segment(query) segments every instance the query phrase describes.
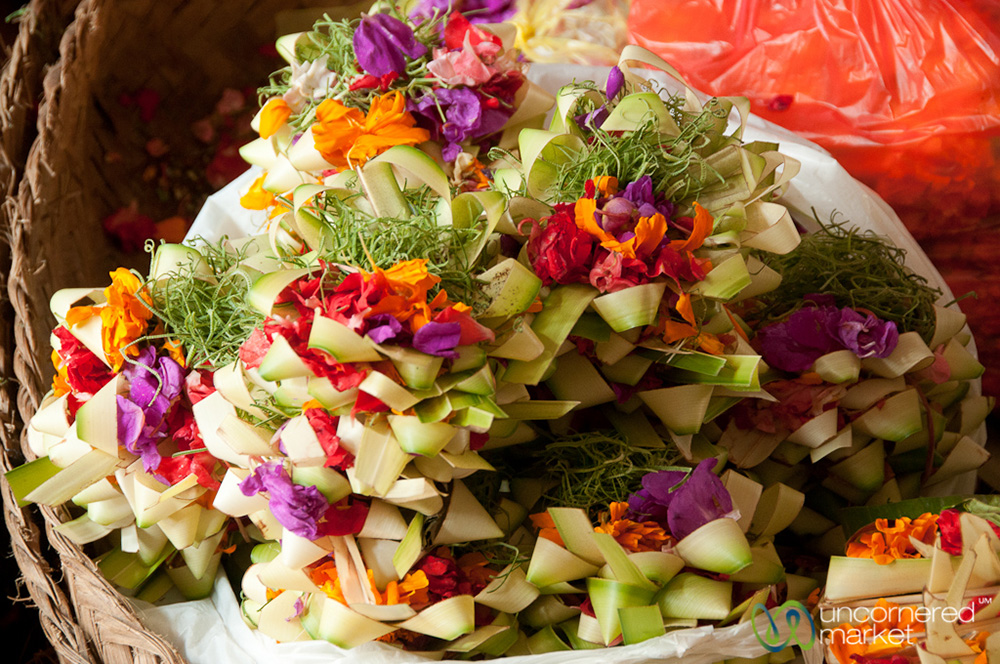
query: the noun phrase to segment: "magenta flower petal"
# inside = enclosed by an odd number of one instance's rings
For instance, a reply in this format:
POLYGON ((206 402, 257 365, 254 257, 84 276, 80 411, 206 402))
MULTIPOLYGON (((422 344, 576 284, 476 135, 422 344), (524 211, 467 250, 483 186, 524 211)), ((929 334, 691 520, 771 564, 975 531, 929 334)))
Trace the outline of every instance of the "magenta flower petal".
POLYGON ((268 494, 270 510, 280 524, 294 534, 313 540, 320 536, 318 523, 329 507, 329 503, 315 486, 303 486, 292 483, 291 478, 280 463, 275 461, 262 464, 238 485, 244 495, 251 496, 263 491, 268 494))
POLYGON ((367 73, 379 77, 389 74, 401 74, 405 69, 406 63, 405 55, 411 59, 417 58, 427 53, 427 47, 415 39, 412 29, 400 20, 386 14, 376 14, 363 17, 353 37, 353 45, 360 67, 367 73))
POLYGON ((615 98, 623 88, 625 80, 623 72, 616 66, 612 66, 610 70, 606 83, 606 96, 609 100, 615 98))
POLYGON ((403 329, 402 324, 393 316, 389 314, 379 314, 368 319, 369 328, 366 334, 370 339, 376 343, 382 343, 396 338, 403 329))
POLYGON ((417 330, 413 338, 413 347, 418 350, 427 354, 450 358, 459 356, 453 349, 459 344, 461 336, 461 325, 456 322, 443 323, 429 322, 417 330))
POLYGON ((717 462, 713 457, 699 463, 686 481, 675 493, 668 518, 669 528, 672 535, 681 539, 706 524, 730 513, 733 509, 731 497, 722 482, 712 471, 717 462))

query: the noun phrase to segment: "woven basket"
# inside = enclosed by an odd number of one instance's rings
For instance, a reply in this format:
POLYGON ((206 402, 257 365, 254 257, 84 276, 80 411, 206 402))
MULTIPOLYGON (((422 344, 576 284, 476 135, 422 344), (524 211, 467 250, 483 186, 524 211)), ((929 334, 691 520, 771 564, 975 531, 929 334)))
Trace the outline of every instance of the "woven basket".
MULTIPOLYGON (((0 366, 3 388, 0 394, 0 436, 4 445, 4 471, 33 456, 23 441, 22 430, 48 389, 52 374, 49 338, 54 322, 47 299, 59 288, 104 285, 115 266, 147 266, 147 256, 124 254, 115 249, 102 230, 101 219, 134 200, 149 210, 162 203, 139 177, 147 138, 118 101, 121 94, 147 88, 157 91, 163 100, 156 118, 158 135, 172 136, 172 149, 198 150, 190 125, 211 110, 225 88, 258 87, 281 63, 260 51, 281 31, 307 26, 319 7, 329 7, 332 14, 359 10, 336 0, 228 0, 223 3, 189 0, 84 0, 62 34, 75 3, 64 0, 33 0, 8 64, 0 78, 2 143, 1 180, 8 194, 1 219, 9 246, 0 246, 0 280, 4 274, 11 305, 0 317, 0 366), (29 122, 40 90, 44 93, 38 108, 37 138, 29 122), (62 32, 55 62, 54 40, 62 32), (313 7, 307 15, 293 11, 313 7), (116 154, 113 168, 106 156, 116 154)), ((168 642, 143 628, 130 604, 104 580, 89 557, 74 544, 51 529, 67 517, 66 509, 18 508, 6 482, 2 483, 5 516, 25 587, 38 608, 43 629, 63 662, 152 663, 185 661, 168 642)))

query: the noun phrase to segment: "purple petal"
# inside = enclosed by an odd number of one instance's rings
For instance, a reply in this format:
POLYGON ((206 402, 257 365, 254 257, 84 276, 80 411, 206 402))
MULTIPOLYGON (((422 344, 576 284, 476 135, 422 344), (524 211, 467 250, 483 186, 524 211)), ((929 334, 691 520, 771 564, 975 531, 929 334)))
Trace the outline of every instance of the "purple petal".
POLYGON ((456 322, 442 323, 428 322, 417 330, 413 338, 413 347, 418 350, 427 354, 450 358, 459 356, 453 349, 458 345, 461 335, 461 325, 456 322))
POLYGON ((843 346, 853 352, 860 358, 876 357, 883 358, 892 353, 898 342, 898 330, 893 322, 883 321, 872 314, 863 315, 849 307, 841 308, 839 318, 831 320, 829 330, 832 336, 838 339, 843 346))
POLYGON ((613 66, 610 70, 606 84, 606 95, 609 100, 615 98, 623 88, 625 80, 623 72, 616 66, 613 66))
POLYGON ((294 534, 314 540, 318 537, 318 522, 329 507, 329 503, 315 486, 295 485, 279 461, 262 464, 238 485, 244 495, 251 496, 264 490, 268 493, 270 510, 280 524, 294 534))
POLYGON ((389 314, 379 314, 368 319, 369 328, 366 334, 370 339, 376 343, 383 343, 396 337, 402 330, 402 324, 393 316, 389 314))
POLYGON ((386 14, 378 14, 364 17, 354 34, 352 42, 359 65, 365 72, 379 77, 393 73, 400 74, 405 70, 406 64, 405 55, 412 59, 424 55, 427 51, 426 46, 416 40, 413 31, 407 25, 395 18, 386 14))
POLYGON ((676 490, 668 516, 669 530, 673 536, 682 539, 705 524, 729 514, 733 509, 731 497, 722 482, 712 471, 717 461, 714 457, 701 461, 681 487, 676 490))

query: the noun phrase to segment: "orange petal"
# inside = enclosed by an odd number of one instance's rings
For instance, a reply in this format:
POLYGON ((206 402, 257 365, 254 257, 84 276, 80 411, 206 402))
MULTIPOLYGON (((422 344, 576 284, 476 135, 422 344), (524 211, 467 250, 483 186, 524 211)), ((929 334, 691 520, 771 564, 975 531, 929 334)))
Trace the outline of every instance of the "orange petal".
POLYGON ((285 101, 281 98, 276 97, 271 99, 266 102, 260 113, 259 122, 259 133, 261 137, 265 139, 269 138, 273 135, 285 124, 292 113, 291 109, 285 101))
POLYGON ((671 242, 670 246, 680 252, 687 251, 693 251, 703 245, 705 239, 711 234, 714 227, 714 220, 710 213, 698 203, 696 201, 694 205, 696 212, 691 235, 685 240, 679 240, 671 242))

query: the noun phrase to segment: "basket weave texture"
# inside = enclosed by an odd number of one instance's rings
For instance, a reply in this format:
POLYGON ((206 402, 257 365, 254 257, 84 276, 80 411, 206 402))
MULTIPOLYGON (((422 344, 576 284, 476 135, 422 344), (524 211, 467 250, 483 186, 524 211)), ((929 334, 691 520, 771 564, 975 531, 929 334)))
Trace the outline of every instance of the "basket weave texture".
MULTIPOLYGON (((120 95, 153 88, 163 99, 156 118, 158 135, 172 137, 172 149, 198 150, 189 126, 211 109, 225 88, 258 87, 280 63, 260 50, 275 38, 275 18, 282 11, 344 3, 316 0, 229 0, 219 3, 202 0, 84 0, 33 0, 0 79, 0 147, 0 180, 7 193, 0 217, 7 246, 0 244, 0 284, 5 286, 10 301, 0 316, 0 372, 0 436, 4 446, 3 471, 33 456, 22 432, 49 387, 52 374, 49 337, 55 322, 47 305, 51 295, 60 288, 105 285, 110 271, 121 265, 146 269, 147 256, 123 254, 112 245, 102 230, 101 219, 133 201, 153 211, 159 203, 148 185, 139 178, 148 133, 119 103, 120 95), (37 137, 31 123, 37 98, 37 137)), ((63 662, 183 664, 184 660, 168 642, 143 628, 130 604, 103 578, 89 556, 52 528, 69 516, 67 508, 18 507, 7 482, 1 482, 5 517, 24 585, 38 609, 42 627, 63 662)))

